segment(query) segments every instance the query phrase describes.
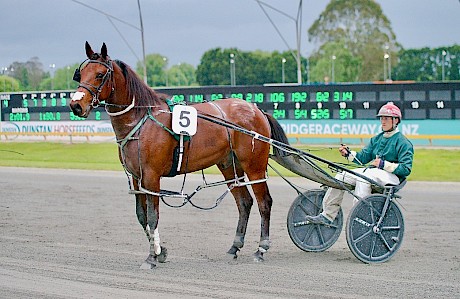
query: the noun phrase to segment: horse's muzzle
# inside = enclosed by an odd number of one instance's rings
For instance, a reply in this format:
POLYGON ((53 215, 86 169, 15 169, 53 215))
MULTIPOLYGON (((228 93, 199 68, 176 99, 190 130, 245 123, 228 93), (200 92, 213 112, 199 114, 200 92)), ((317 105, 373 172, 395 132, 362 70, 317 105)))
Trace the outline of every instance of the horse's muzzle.
POLYGON ((70 105, 69 105, 71 109, 74 114, 75 115, 79 117, 80 117, 84 116, 81 114, 83 114, 83 110, 81 106, 78 102, 74 102, 76 103, 70 103, 70 105))

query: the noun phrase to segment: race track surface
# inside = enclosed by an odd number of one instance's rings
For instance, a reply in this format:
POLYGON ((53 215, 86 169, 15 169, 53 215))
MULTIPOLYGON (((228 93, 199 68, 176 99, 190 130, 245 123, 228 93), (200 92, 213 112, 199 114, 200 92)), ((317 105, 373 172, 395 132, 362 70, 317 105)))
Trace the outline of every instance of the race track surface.
MULTIPOLYGON (((210 211, 202 211, 187 205, 181 208, 171 208, 161 203, 160 234, 162 243, 168 250, 168 260, 151 271, 138 268, 147 256, 149 245, 135 214, 134 196, 127 193, 127 180, 123 172, 12 168, 0 167, 0 298, 313 298, 458 298, 460 291, 460 208, 460 183, 441 183, 409 182, 401 192, 405 227, 404 241, 398 253, 386 263, 374 265, 363 264, 354 257, 347 246, 344 231, 335 245, 325 252, 309 254, 298 249, 290 239, 286 227, 287 212, 297 193, 277 176, 269 179, 269 186, 274 200, 271 227, 271 247, 263 263, 253 262, 252 255, 258 246, 260 217, 255 204, 252 210, 245 245, 236 261, 226 254, 232 243, 237 222, 237 209, 232 197, 227 195, 218 207, 210 211)), ((197 205, 212 206, 225 188, 220 187, 201 190, 193 199, 197 205)), ((202 183, 201 175, 187 175, 186 191, 190 192, 202 183)), ((179 191, 182 183, 182 177, 163 180, 164 189, 179 191)), ((305 188, 318 188, 317 184, 301 178, 293 178, 293 182, 305 188)), ((346 195, 343 208, 346 217, 351 207, 351 197, 346 195)), ((217 181, 221 176, 206 176, 208 181, 217 181)), ((179 204, 179 200, 168 200, 172 204, 179 204)))

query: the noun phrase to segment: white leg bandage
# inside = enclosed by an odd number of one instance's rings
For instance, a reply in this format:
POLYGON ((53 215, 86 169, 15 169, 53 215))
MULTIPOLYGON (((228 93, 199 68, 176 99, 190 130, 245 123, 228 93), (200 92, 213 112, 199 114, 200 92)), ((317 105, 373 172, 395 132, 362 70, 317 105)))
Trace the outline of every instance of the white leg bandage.
POLYGON ((146 225, 146 227, 144 231, 149 241, 151 240, 151 237, 149 225, 146 225))
POLYGON ((158 228, 156 228, 153 233, 153 239, 154 251, 156 255, 159 255, 161 253, 160 238, 158 230, 158 228))

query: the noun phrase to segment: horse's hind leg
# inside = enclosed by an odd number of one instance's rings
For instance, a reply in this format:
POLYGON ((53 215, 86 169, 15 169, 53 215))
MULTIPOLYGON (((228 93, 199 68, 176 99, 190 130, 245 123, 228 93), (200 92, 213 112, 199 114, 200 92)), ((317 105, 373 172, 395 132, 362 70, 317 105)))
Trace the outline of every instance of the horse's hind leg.
MULTIPOLYGON (((244 241, 248 223, 248 221, 252 205, 253 205, 253 199, 249 191, 246 186, 242 187, 236 187, 231 190, 233 197, 234 195, 235 200, 239 213, 239 218, 233 243, 231 247, 227 253, 233 256, 233 258, 237 259, 237 253, 244 245, 244 241)), ((220 165, 218 165, 219 168, 227 181, 235 178, 235 173, 233 167, 229 167, 225 169, 220 165)), ((236 172, 238 177, 243 177, 244 173, 240 167, 236 167, 236 172)))

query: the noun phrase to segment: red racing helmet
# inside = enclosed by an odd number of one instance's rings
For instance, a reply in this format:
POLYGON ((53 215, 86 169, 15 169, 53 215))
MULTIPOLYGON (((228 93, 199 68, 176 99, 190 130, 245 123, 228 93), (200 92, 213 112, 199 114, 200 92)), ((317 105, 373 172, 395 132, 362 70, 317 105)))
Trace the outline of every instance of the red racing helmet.
POLYGON ((383 116, 396 117, 400 119, 401 121, 402 115, 402 114, 400 110, 396 105, 391 102, 388 102, 388 103, 382 106, 379 111, 377 115, 377 117, 383 116))

